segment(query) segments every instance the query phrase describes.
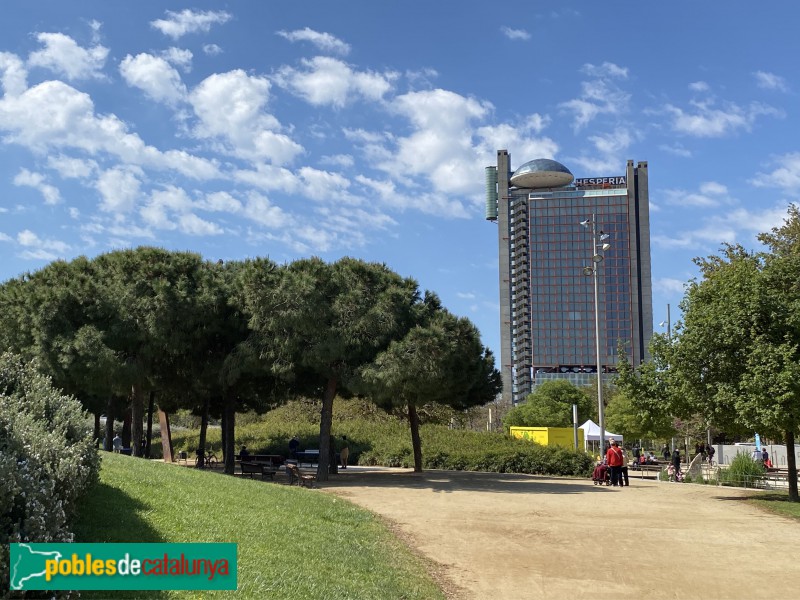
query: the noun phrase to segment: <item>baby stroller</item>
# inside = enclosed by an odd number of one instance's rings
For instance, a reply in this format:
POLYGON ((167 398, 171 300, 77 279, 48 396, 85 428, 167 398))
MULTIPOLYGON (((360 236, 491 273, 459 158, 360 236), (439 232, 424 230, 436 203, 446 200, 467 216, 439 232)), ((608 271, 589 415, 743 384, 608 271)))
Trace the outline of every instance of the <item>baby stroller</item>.
POLYGON ((602 463, 596 465, 593 471, 592 478, 594 485, 611 485, 610 474, 610 470, 608 466, 602 463))

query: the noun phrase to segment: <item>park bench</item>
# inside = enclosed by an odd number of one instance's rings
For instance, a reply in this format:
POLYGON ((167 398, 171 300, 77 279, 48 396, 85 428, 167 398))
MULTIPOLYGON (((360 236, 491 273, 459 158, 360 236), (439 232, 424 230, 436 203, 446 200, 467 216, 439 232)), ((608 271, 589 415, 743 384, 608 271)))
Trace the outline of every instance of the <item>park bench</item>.
POLYGON ((251 479, 256 475, 260 475, 263 480, 267 477, 273 479, 277 469, 262 463, 246 462, 240 462, 241 472, 242 476, 250 476, 251 479))
POLYGON ((301 487, 305 486, 306 487, 312 488, 315 480, 315 476, 302 473, 296 464, 288 463, 286 465, 286 470, 290 477, 290 486, 296 484, 301 487))

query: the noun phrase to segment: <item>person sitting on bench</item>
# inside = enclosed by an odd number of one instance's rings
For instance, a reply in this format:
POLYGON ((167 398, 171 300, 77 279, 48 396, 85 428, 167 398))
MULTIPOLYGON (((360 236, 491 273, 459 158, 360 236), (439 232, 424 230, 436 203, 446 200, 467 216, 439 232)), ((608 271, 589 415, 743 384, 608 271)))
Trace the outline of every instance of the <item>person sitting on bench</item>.
POLYGON ((245 461, 249 460, 250 456, 250 454, 247 448, 243 445, 241 448, 240 453, 240 459, 241 461, 245 461))

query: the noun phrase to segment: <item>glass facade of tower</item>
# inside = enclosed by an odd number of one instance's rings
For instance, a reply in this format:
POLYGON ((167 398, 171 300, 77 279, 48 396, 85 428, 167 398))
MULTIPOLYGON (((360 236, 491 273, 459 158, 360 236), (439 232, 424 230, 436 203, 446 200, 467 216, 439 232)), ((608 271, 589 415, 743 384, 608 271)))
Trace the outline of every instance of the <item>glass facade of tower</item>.
POLYGON ((583 273, 595 253, 595 238, 580 222, 594 218, 598 235, 602 234, 609 245, 598 268, 600 341, 600 372, 616 372, 618 344, 622 344, 629 359, 635 365, 645 359, 652 330, 647 163, 628 162, 626 175, 612 178, 576 180, 575 184, 559 188, 537 189, 514 188, 510 184, 509 155, 502 150, 498 154, 497 191, 500 261, 501 353, 504 394, 516 403, 522 401, 540 382, 552 379, 568 379, 579 385, 595 383, 598 369, 595 342, 595 314, 593 278, 583 273))

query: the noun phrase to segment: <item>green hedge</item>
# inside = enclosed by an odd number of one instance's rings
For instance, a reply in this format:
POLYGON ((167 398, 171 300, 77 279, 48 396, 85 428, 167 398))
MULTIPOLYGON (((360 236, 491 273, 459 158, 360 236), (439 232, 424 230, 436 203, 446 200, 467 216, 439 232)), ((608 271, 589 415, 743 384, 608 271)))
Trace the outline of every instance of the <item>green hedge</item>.
MULTIPOLYGON (((592 458, 584 453, 557 447, 544 447, 525 440, 513 439, 502 433, 479 432, 450 428, 440 425, 422 425, 421 434, 424 468, 572 476, 589 476, 593 467, 592 458)), ((363 400, 341 400, 337 398, 334 408, 333 433, 337 440, 344 434, 348 438, 351 464, 413 467, 413 455, 409 425, 406 421, 387 414, 363 400)), ((307 402, 294 402, 274 410, 257 420, 248 417, 246 425, 236 427, 236 448, 246 445, 251 453, 260 453, 288 455, 288 441, 294 434, 299 436, 302 448, 317 448, 319 432, 319 404, 307 402)), ((176 451, 184 450, 193 456, 199 441, 199 432, 195 430, 173 431, 173 445, 176 451)), ((219 428, 208 428, 207 443, 219 454, 221 440, 219 428)), ((160 442, 153 444, 154 451, 160 452, 160 442)))
POLYGON ((0 358, 0 589, 7 589, 9 578, 9 543, 30 542, 72 542, 71 525, 79 500, 98 478, 99 460, 91 438, 91 431, 87 431, 81 406, 77 400, 53 388, 49 379, 37 371, 34 365, 24 364, 19 357, 4 353, 0 358))

